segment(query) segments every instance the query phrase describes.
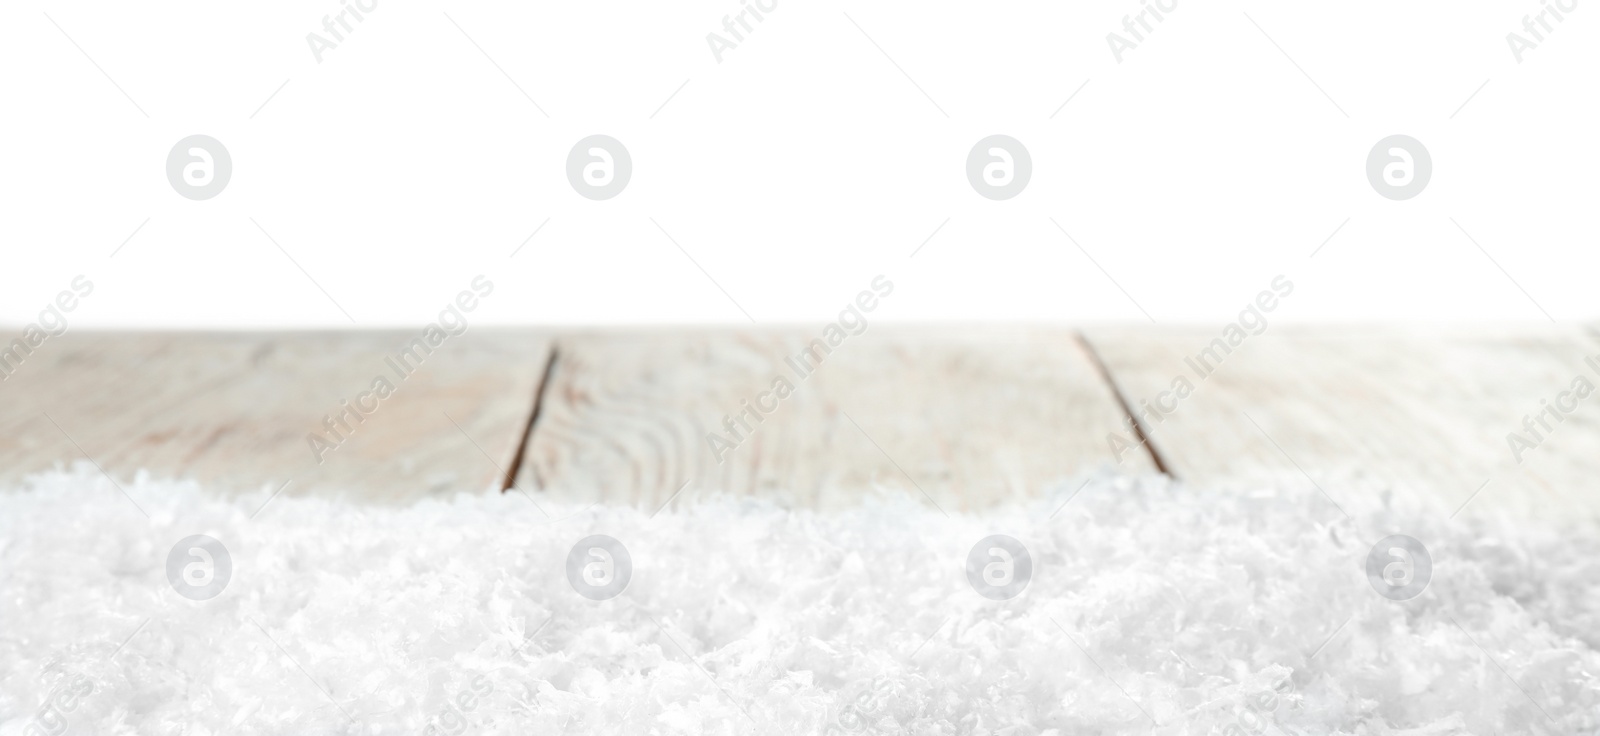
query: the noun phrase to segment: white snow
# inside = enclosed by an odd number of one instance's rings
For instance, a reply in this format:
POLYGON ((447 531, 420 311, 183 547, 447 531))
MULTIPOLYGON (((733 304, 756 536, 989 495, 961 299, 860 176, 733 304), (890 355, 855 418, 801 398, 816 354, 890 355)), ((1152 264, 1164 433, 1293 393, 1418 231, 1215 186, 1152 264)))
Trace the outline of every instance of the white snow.
POLYGON ((792 511, 744 499, 686 499, 653 519, 634 509, 543 504, 549 518, 521 494, 476 495, 391 508, 281 495, 254 514, 269 494, 224 500, 191 483, 140 478, 121 485, 150 518, 91 467, 33 477, 0 497, 0 733, 269 734, 365 733, 1060 734, 1306 733, 1319 734, 1594 733, 1600 723, 1600 545, 1591 526, 1550 527, 1342 498, 1351 520, 1313 490, 1220 491, 1148 479, 1102 477, 1052 488, 1036 503, 948 517, 918 498, 887 494, 849 512, 792 511), (1391 532, 1422 539, 1434 560, 1433 579, 1421 597, 1401 603, 1376 595, 1363 570, 1370 544, 1391 532), (969 587, 964 565, 971 546, 989 534, 1008 534, 1026 544, 1036 569, 1022 596, 998 603, 969 587), (621 596, 597 603, 574 592, 564 565, 574 542, 593 533, 621 540, 635 567, 621 596), (198 602, 178 596, 166 577, 168 550, 191 533, 220 539, 232 559, 232 577, 220 597, 198 602))

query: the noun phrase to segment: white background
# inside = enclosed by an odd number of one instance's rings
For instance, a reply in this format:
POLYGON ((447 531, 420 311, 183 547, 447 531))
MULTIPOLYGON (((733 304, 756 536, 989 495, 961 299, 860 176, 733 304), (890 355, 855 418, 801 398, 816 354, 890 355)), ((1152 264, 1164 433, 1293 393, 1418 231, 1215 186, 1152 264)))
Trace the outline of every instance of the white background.
POLYGON ((380 3, 320 64, 305 41, 339 0, 272 3, 6 3, 0 11, 0 88, 7 144, 0 147, 0 322, 14 332, 81 273, 97 288, 70 317, 74 327, 418 326, 481 272, 498 287, 473 316, 476 323, 745 323, 740 307, 759 323, 825 321, 881 272, 899 287, 875 315, 883 320, 1226 322, 1279 272, 1298 285, 1275 320, 1582 320, 1599 317, 1596 207, 1599 4, 1584 0, 1519 65, 1505 42, 1538 1, 1297 4, 1184 1, 1119 65, 1105 40, 1140 3, 779 3, 719 65, 705 41, 740 0, 661 3, 380 3), (963 173, 968 149, 993 132, 1016 136, 1032 151, 1034 178, 1021 196, 997 203, 977 196, 963 173), (627 144, 636 168, 626 191, 608 202, 580 199, 565 179, 564 160, 575 141, 602 132, 627 144), (1368 149, 1393 132, 1418 137, 1434 158, 1433 180, 1419 197, 1398 203, 1377 196, 1364 176, 1368 149), (221 139, 234 159, 233 180, 219 197, 198 203, 177 196, 164 177, 168 149, 193 132, 221 139), (508 255, 549 219, 514 259, 508 255))

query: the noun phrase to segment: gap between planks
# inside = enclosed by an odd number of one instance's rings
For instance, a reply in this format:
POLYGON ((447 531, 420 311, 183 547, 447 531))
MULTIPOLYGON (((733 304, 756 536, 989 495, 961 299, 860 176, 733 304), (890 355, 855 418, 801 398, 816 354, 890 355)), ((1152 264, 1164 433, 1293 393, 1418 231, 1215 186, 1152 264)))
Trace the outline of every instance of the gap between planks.
POLYGON ((1107 466, 1135 474, 1158 471, 1149 449, 1125 455, 1120 466, 1104 437, 1131 419, 1077 331, 1066 327, 1004 326, 897 326, 870 331, 837 346, 817 371, 795 380, 795 392, 741 439, 725 464, 707 449, 707 432, 719 432, 725 418, 786 370, 786 360, 816 335, 801 328, 734 329, 610 330, 562 334, 555 340, 557 355, 540 381, 538 413, 524 442, 517 481, 553 495, 655 507, 689 483, 687 496, 702 492, 751 494, 804 506, 826 507, 889 485, 960 506, 984 506, 1008 497, 1038 494, 1051 485, 1107 466))
MULTIPOLYGON (((535 388, 532 406, 527 420, 518 439, 513 457, 506 470, 501 489, 502 495, 514 488, 536 425, 540 419, 546 394, 559 357, 559 344, 557 340, 552 340, 549 350, 549 354, 535 388)), ((536 491, 543 491, 543 484, 536 471, 533 475, 536 491)))
POLYGON ((1178 479, 1147 432, 1144 422, 1133 412, 1126 395, 1110 373, 1109 369, 1102 357, 1081 331, 1074 331, 1075 338, 1096 369, 1097 373, 1118 404, 1136 435, 1140 446, 1146 451, 1157 470, 1164 475, 1178 479))

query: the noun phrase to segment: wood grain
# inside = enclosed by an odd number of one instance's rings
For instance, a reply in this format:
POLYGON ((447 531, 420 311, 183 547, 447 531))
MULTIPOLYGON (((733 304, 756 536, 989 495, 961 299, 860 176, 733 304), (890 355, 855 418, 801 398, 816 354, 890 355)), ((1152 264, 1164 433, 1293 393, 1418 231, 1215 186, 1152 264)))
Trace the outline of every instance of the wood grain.
MULTIPOLYGON (((621 501, 656 511, 682 487, 681 499, 718 491, 771 498, 786 504, 824 508, 856 503, 875 487, 903 490, 951 512, 1042 493, 1044 485, 1114 464, 1103 435, 1124 416, 1071 331, 1034 329, 977 329, 921 330, 874 328, 844 340, 803 378, 788 361, 821 331, 719 331, 593 334, 563 337, 518 482, 560 499, 621 501), (761 399, 780 376, 793 384, 794 393, 757 421, 745 413, 753 432, 734 426, 742 440, 719 458, 706 435, 735 440, 724 421, 760 401, 770 408, 776 396, 761 399)), ((1148 456, 1137 452, 1122 467, 1129 472, 1152 472, 1148 456)))
POLYGON ((224 493, 272 490, 293 479, 284 493, 348 494, 368 500, 401 501, 454 490, 480 491, 498 486, 521 440, 549 349, 549 339, 537 334, 477 329, 447 339, 403 379, 385 361, 421 331, 325 333, 71 333, 46 341, 0 387, 0 479, 12 483, 28 473, 91 459, 121 482, 143 469, 158 477, 195 478, 224 493), (355 430, 329 434, 323 419, 369 389, 380 374, 395 386, 388 399, 364 403, 373 410, 357 422, 351 414, 343 420, 355 430), (344 437, 319 458, 307 438, 314 431, 330 441, 344 437))
MULTIPOLYGON (((526 491, 586 503, 604 499, 656 510, 682 487, 681 501, 721 492, 768 497, 789 505, 825 508, 856 503, 875 488, 900 489, 951 512, 1038 494, 1046 484, 1104 468, 1139 474, 1155 470, 1144 449, 1114 456, 1107 441, 1125 416, 1094 362, 1097 355, 1130 405, 1152 400, 1183 374, 1195 391, 1166 417, 1146 421, 1153 448, 1186 481, 1227 485, 1298 484, 1336 503, 1391 491, 1415 495, 1451 514, 1470 498, 1473 509, 1563 514, 1600 510, 1600 394, 1581 402, 1517 461, 1506 439, 1581 376, 1600 387, 1600 373, 1584 359, 1600 354, 1600 335, 1585 328, 1405 329, 1283 327, 1249 338, 1202 381, 1185 362, 1221 332, 1195 329, 1091 329, 1087 354, 1070 331, 1042 329, 872 329, 847 338, 803 378, 789 362, 819 330, 591 332, 563 336, 524 455, 518 484, 526 491), (760 399, 781 375, 795 390, 737 437, 723 423, 760 399), (733 445, 719 460, 706 438, 713 433, 733 445)), ((0 385, 0 482, 90 458, 122 482, 144 469, 163 477, 193 477, 225 491, 252 493, 293 480, 287 491, 402 501, 452 490, 497 487, 526 430, 553 341, 545 334, 477 330, 448 341, 406 380, 318 464, 307 440, 327 415, 366 390, 412 333, 70 333, 47 341, 0 385)))
POLYGON ((1105 329, 1089 331, 1088 338, 1132 406, 1152 400, 1182 374, 1195 386, 1174 412, 1145 422, 1153 444, 1177 477, 1203 484, 1318 486, 1332 498, 1373 498, 1386 490, 1409 493, 1452 514, 1482 486, 1473 508, 1529 514, 1593 513, 1600 509, 1600 394, 1585 400, 1518 463, 1506 439, 1509 432, 1523 432, 1524 416, 1536 413, 1581 375, 1600 387, 1600 376, 1584 359, 1600 352, 1600 345, 1581 329, 1559 327, 1456 329, 1321 327, 1278 327, 1248 338, 1203 381, 1184 359, 1198 354, 1222 330, 1178 329, 1105 329))

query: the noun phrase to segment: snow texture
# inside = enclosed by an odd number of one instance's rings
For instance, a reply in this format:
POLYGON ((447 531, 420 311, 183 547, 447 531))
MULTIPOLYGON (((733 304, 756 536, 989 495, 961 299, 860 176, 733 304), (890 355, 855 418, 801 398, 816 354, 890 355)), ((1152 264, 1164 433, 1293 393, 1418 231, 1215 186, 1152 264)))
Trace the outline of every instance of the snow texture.
POLYGON ((1587 521, 1558 527, 1409 508, 1398 500, 1333 503, 1306 488, 1237 492, 1192 488, 1157 478, 1098 477, 1047 490, 1037 502, 949 516, 919 498, 885 494, 846 512, 793 511, 746 498, 687 498, 653 518, 632 508, 536 505, 522 494, 463 495, 399 508, 294 496, 221 498, 192 483, 138 478, 119 489, 90 467, 32 477, 0 498, 0 734, 387 734, 391 733, 796 734, 1574 734, 1600 730, 1600 545, 1587 521), (1391 532, 1422 539, 1433 559, 1433 577, 1422 596, 1401 603, 1377 595, 1364 570, 1370 546, 1391 532), (1006 602, 981 597, 967 582, 966 558, 977 540, 998 532, 1024 542, 1036 567, 1024 593, 1006 602), (635 566, 625 592, 605 602, 578 596, 565 571, 575 542, 593 533, 621 539, 635 566), (225 591, 205 602, 179 597, 167 576, 169 550, 192 533, 223 542, 234 569, 225 591))

